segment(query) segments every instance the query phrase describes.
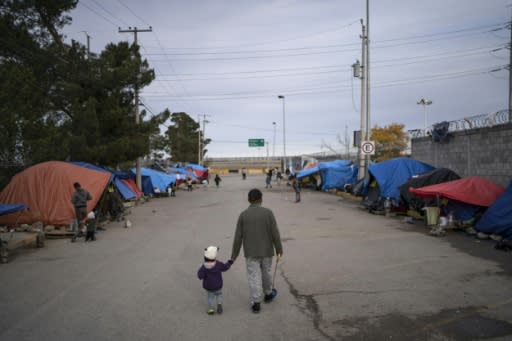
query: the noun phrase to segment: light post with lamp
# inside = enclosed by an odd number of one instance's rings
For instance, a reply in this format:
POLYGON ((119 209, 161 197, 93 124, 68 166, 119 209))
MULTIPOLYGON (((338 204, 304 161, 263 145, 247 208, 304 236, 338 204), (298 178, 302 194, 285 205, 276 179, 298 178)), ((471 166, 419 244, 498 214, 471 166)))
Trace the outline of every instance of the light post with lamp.
POLYGON ((287 168, 286 149, 286 144, 285 125, 285 96, 283 95, 278 95, 278 99, 282 99, 283 107, 283 151, 283 152, 284 172, 286 173, 287 168))
POLYGON ((423 105, 424 111, 424 136, 426 136, 427 132, 427 119, 426 106, 432 104, 432 100, 422 98, 418 101, 417 102, 418 105, 423 105))
POLYGON ((276 122, 272 122, 273 126, 273 148, 272 157, 275 157, 275 149, 276 133, 276 122))

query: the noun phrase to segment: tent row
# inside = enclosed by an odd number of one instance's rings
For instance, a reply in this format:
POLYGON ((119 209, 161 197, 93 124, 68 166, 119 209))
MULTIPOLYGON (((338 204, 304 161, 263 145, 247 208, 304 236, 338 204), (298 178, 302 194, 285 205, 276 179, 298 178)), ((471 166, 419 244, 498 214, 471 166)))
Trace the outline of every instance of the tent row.
POLYGON ((474 176, 462 178, 451 170, 444 168, 436 168, 428 164, 408 158, 395 158, 384 162, 371 164, 368 168, 368 175, 352 187, 352 193, 363 197, 361 204, 372 212, 384 212, 386 205, 390 205, 392 210, 401 211, 414 210, 422 213, 424 208, 433 206, 440 207, 441 215, 453 217, 455 221, 468 226, 473 226, 478 231, 488 234, 494 234, 506 238, 512 237, 512 182, 507 189, 484 178, 474 176))
POLYGON ((176 184, 188 178, 197 179, 208 175, 207 170, 197 167, 166 173, 147 168, 141 168, 142 182, 142 192, 138 189, 135 183, 135 168, 128 172, 122 172, 82 162, 47 161, 30 167, 14 176, 0 194, 0 202, 4 211, 0 218, 0 224, 8 225, 21 224, 32 224, 39 221, 46 225, 68 225, 74 218, 75 214, 70 199, 74 190, 73 183, 78 182, 91 194, 92 200, 88 202, 87 208, 89 212, 104 206, 112 207, 112 200, 120 202, 125 201, 137 200, 143 196, 153 196, 159 192, 166 192, 172 183, 176 184), (27 208, 17 213, 8 211, 19 207, 27 208))

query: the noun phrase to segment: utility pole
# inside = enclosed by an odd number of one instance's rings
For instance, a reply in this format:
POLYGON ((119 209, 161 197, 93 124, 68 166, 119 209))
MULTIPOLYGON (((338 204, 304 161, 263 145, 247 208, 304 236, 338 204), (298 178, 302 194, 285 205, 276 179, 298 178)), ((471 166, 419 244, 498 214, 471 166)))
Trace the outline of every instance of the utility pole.
MULTIPOLYGON (((203 117, 203 122, 202 137, 204 140, 205 136, 205 129, 206 123, 208 123, 210 122, 206 120, 206 117, 210 115, 204 114, 203 117)), ((200 152, 200 159, 202 163, 203 161, 203 152, 202 148, 201 148, 200 152)), ((201 146, 202 147, 202 142, 200 139, 200 148, 201 146)))
MULTIPOLYGON (((136 27, 133 28, 129 27, 125 30, 118 29, 118 33, 134 33, 134 45, 138 46, 138 41, 137 36, 138 32, 152 32, 152 28, 150 25, 149 29, 139 29, 136 27)), ((140 124, 139 101, 139 86, 136 80, 135 87, 135 121, 137 125, 140 124)), ((140 191, 142 190, 141 167, 141 159, 139 156, 136 160, 136 184, 140 191)))
POLYGON ((198 132, 198 162, 196 163, 200 164, 201 162, 201 126, 200 115, 198 115, 198 125, 199 123, 198 132))
POLYGON ((361 97, 360 120, 360 134, 358 152, 359 167, 358 172, 358 179, 361 179, 365 177, 367 169, 367 160, 366 156, 363 156, 362 149, 362 142, 368 138, 367 129, 368 125, 367 120, 367 91, 368 89, 366 84, 367 80, 367 75, 366 71, 367 67, 366 39, 367 35, 366 27, 362 18, 361 20, 362 30, 361 40, 362 38, 362 48, 361 65, 358 60, 353 66, 354 77, 361 78, 361 97))
MULTIPOLYGON (((366 54, 365 69, 364 68, 365 73, 366 95, 366 120, 365 118, 366 126, 366 140, 369 141, 371 136, 371 131, 370 108, 370 38, 369 40, 370 34, 369 7, 369 0, 366 0, 366 35, 364 40, 365 42, 365 50, 366 54)), ((368 175, 368 169, 370 161, 370 155, 365 155, 365 176, 368 175)))
POLYGON ((510 34, 509 55, 509 63, 508 67, 509 73, 509 99, 508 114, 509 122, 512 122, 512 14, 511 17, 511 21, 509 24, 509 28, 511 32, 510 34))

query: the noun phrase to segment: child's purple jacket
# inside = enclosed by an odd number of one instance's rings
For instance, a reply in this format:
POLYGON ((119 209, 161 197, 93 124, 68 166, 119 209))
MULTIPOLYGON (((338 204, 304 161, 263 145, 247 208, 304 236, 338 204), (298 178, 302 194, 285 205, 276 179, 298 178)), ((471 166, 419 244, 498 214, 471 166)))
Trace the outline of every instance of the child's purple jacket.
POLYGON ((222 272, 227 271, 233 263, 230 259, 227 263, 223 263, 217 260, 216 261, 215 265, 209 269, 204 266, 204 263, 199 269, 197 274, 199 279, 203 280, 203 288, 209 291, 216 291, 221 289, 223 285, 222 272))

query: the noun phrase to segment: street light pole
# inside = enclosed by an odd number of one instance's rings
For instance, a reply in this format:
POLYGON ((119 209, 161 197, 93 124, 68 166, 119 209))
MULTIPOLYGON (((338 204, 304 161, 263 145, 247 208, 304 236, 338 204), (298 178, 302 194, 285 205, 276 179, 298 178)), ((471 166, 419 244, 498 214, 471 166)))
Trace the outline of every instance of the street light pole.
POLYGON ((286 148, 286 144, 285 125, 285 96, 283 95, 278 95, 278 99, 282 99, 283 107, 283 150, 284 169, 285 174, 287 169, 286 148))
POLYGON ((418 105, 423 105, 424 111, 424 136, 426 136, 427 128, 427 119, 426 106, 432 104, 432 100, 422 98, 418 101, 417 102, 418 105))
POLYGON ((276 122, 272 122, 273 126, 273 149, 272 156, 275 157, 275 149, 276 133, 276 122))

